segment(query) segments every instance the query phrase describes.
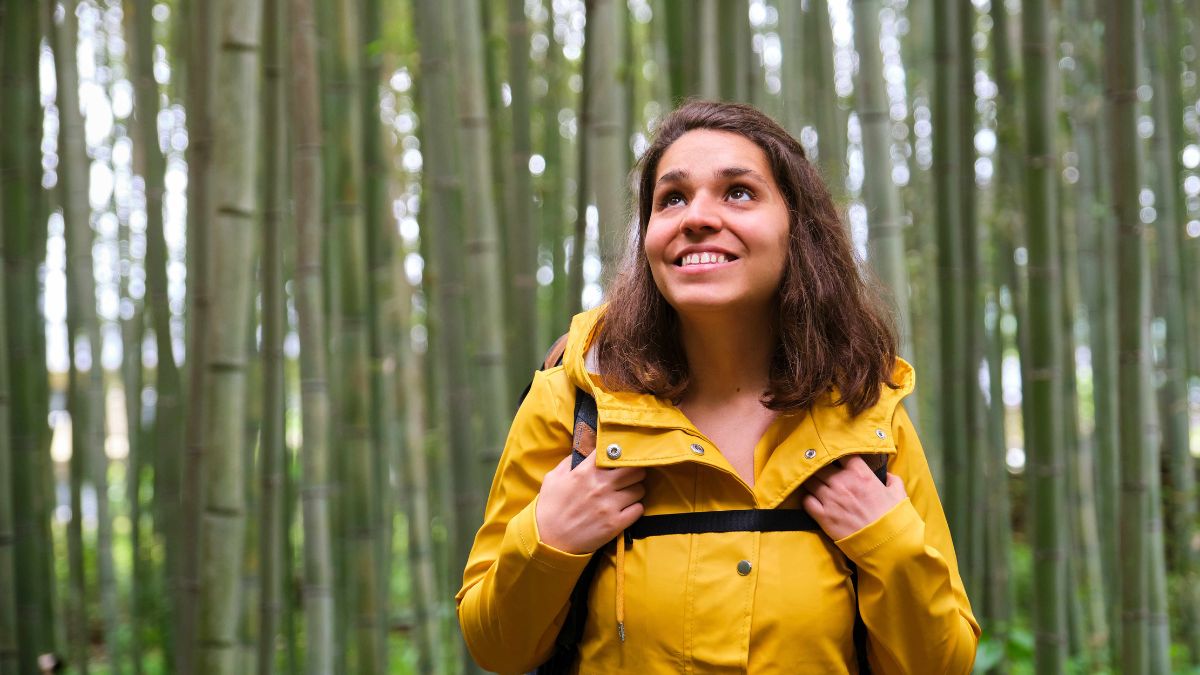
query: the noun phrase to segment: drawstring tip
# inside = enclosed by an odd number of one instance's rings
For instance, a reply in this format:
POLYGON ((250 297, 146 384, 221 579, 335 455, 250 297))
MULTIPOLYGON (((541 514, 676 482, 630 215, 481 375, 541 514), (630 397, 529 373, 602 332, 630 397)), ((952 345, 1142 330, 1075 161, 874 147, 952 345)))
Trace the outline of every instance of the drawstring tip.
POLYGON ((618 634, 620 642, 625 643, 625 630, 623 621, 617 623, 618 634))

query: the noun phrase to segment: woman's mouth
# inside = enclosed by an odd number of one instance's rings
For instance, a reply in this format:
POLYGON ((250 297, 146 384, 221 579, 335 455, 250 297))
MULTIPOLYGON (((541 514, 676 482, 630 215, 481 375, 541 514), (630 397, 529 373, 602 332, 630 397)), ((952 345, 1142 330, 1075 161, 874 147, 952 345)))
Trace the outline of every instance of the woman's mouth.
POLYGON ((703 265, 720 264, 735 261, 736 257, 728 254, 715 252, 701 252, 687 254, 679 258, 675 264, 679 267, 687 267, 697 265, 703 265))

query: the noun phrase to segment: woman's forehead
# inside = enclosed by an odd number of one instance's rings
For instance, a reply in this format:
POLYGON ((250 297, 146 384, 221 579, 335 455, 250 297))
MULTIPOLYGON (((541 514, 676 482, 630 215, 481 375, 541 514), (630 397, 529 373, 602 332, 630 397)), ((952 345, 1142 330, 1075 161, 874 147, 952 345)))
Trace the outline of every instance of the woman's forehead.
POLYGON ((656 183, 668 172, 685 172, 693 175, 698 169, 706 173, 715 169, 719 171, 735 167, 741 167, 761 173, 773 179, 771 167, 762 148, 745 136, 732 132, 704 129, 696 129, 683 134, 666 148, 656 167, 654 178, 656 183))

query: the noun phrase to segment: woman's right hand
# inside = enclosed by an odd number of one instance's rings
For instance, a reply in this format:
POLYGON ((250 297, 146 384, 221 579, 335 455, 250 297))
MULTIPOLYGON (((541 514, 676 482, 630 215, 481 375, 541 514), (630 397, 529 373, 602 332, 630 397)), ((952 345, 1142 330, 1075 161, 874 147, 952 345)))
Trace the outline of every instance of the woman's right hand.
POLYGON ((645 469, 637 467, 598 468, 593 452, 572 471, 570 454, 545 476, 539 493, 535 516, 541 542, 566 553, 581 554, 594 552, 636 521, 643 514, 643 505, 645 469))

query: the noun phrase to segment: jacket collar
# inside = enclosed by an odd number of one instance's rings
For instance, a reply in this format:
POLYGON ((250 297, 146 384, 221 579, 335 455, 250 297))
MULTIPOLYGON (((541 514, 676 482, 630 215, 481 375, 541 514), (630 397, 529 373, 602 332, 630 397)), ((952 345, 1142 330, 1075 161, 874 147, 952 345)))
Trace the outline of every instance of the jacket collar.
MULTIPOLYGON (((610 390, 601 385, 591 347, 604 309, 603 305, 573 318, 562 363, 573 384, 594 396, 598 410, 597 464, 601 466, 658 466, 694 461, 737 475, 725 459, 672 402, 647 394, 610 390), (606 447, 615 443, 622 448, 619 463, 606 456, 606 447), (707 451, 699 455, 691 445, 698 444, 707 451)), ((892 378, 899 388, 883 387, 878 403, 851 419, 845 405, 833 405, 838 398, 836 389, 828 393, 809 411, 784 415, 766 431, 774 450, 760 471, 754 490, 766 508, 776 506, 816 470, 843 456, 858 454, 895 454, 895 444, 892 435, 892 420, 897 404, 915 388, 915 374, 910 364, 898 358, 892 378)))

